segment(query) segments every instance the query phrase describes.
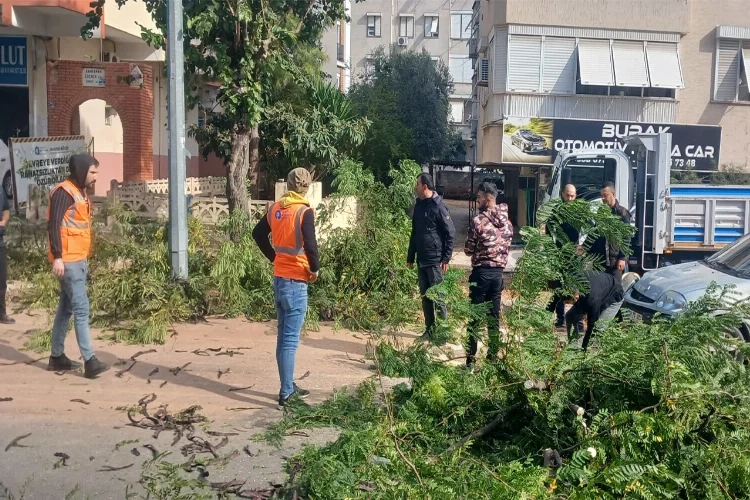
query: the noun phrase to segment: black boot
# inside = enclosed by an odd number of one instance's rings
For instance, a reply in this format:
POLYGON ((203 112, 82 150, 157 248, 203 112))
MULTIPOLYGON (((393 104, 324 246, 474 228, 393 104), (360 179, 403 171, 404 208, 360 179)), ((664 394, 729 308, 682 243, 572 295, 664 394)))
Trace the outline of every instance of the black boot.
POLYGON ((110 369, 110 365, 100 362, 95 356, 84 362, 84 376, 91 379, 95 378, 100 374, 110 369))
POLYGON ((15 320, 11 317, 6 314, 2 314, 1 316, 0 314, 0 323, 4 324, 9 325, 15 324, 15 320))
POLYGON ((50 356, 47 371, 71 371, 79 369, 82 364, 71 360, 64 354, 57 357, 50 356))

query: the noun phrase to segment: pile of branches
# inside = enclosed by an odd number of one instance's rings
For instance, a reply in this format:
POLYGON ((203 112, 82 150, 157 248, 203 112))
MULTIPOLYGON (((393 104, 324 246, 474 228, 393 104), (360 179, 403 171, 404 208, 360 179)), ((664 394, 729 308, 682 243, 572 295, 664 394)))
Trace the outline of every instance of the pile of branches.
MULTIPOLYGON (((145 222, 122 206, 108 206, 103 216, 116 222, 105 229, 100 223, 95 226, 94 246, 89 263, 89 289, 93 325, 111 331, 109 339, 136 344, 159 344, 164 342, 173 323, 200 320, 210 316, 235 317, 243 315, 255 320, 273 319, 275 315, 272 286, 272 268, 251 237, 255 222, 241 210, 227 218, 219 226, 210 227, 191 217, 188 222, 188 251, 189 277, 185 282, 171 279, 166 226, 161 223, 145 222)), ((360 163, 345 161, 336 173, 334 202, 319 213, 318 232, 331 227, 332 218, 338 215, 347 196, 355 196, 359 208, 354 227, 327 231, 329 235, 320 245, 322 271, 319 281, 311 286, 309 327, 314 328, 319 320, 333 321, 356 330, 380 330, 387 327, 398 328, 413 322, 417 310, 415 274, 406 268, 405 259, 410 231, 408 210, 413 201, 413 187, 419 168, 414 162, 405 161, 392 170, 389 187, 377 182, 360 163)), ((39 237, 24 237, 9 241, 10 268, 26 270, 18 277, 29 281, 22 297, 23 307, 48 309, 53 317, 58 303, 59 284, 48 268, 45 231, 40 226, 35 232, 39 237)))
MULTIPOLYGON (((563 279, 570 283, 580 282, 580 270, 591 263, 589 257, 577 256, 572 242, 559 247, 537 229, 524 230, 527 248, 511 287, 515 302, 502 314, 506 331, 498 361, 483 363, 477 374, 433 359, 428 347, 416 344, 403 351, 384 341, 376 348, 376 375, 353 393, 341 391, 321 406, 296 408, 268 435, 275 438, 293 429, 335 425, 343 429, 340 439, 322 448, 307 448, 289 463, 296 473, 286 486, 286 494, 312 498, 592 498, 746 498, 750 496, 750 371, 737 358, 750 354, 748 347, 725 334, 750 315, 750 307, 732 297, 732 290, 713 289, 674 320, 658 319, 651 324, 626 322, 608 325, 584 354, 575 343, 569 344, 553 329, 553 317, 538 299, 546 282, 563 279), (381 406, 374 397, 389 376, 409 377, 409 384, 397 385, 381 406)), ((598 225, 617 224, 602 214, 598 225)), ((471 309, 453 306, 450 312, 471 309)))

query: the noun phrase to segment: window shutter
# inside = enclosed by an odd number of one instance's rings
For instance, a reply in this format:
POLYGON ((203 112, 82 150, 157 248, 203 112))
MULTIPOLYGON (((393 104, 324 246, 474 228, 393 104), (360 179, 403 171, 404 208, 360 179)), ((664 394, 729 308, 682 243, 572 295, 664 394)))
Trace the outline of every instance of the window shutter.
POLYGON ((497 31, 493 41, 493 74, 492 89, 493 93, 502 93, 506 92, 507 60, 508 35, 506 31, 497 31))
POLYGON ((717 66, 714 99, 721 101, 735 101, 737 98, 737 92, 739 76, 739 41, 719 39, 718 43, 717 66))
POLYGON ((649 87, 649 76, 646 64, 646 60, 644 46, 643 42, 619 41, 613 41, 612 49, 613 55, 615 81, 617 86, 626 87, 649 87))
POLYGON ((572 38, 564 38, 546 37, 543 46, 543 92, 555 93, 574 94, 575 90, 576 67, 575 50, 576 40, 572 38))
POLYGON ((508 78, 508 90, 519 92, 525 91, 538 92, 540 81, 541 49, 541 36, 531 36, 511 35, 510 42, 508 78))
POLYGON ((470 39, 472 31, 471 24, 472 14, 462 14, 462 39, 470 39))
POLYGON ((674 43, 659 43, 649 42, 646 47, 646 51, 649 71, 650 83, 652 87, 679 89, 684 88, 678 52, 678 45, 674 43))
POLYGON ((480 76, 479 80, 484 82, 488 82, 489 80, 489 60, 486 58, 481 58, 480 61, 480 76))
POLYGON ((580 80, 582 85, 614 86, 614 79, 610 44, 610 40, 588 39, 580 39, 578 45, 578 55, 580 70, 580 80))
POLYGON ((375 18, 375 36, 377 37, 381 37, 381 22, 382 18, 379 16, 375 18))
POLYGON ((451 14, 451 39, 461 39, 461 21, 462 17, 461 14, 451 14))

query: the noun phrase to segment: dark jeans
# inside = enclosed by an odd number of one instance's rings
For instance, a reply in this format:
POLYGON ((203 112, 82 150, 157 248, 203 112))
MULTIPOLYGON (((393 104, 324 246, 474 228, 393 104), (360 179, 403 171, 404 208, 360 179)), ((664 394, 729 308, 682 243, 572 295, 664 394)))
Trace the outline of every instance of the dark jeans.
POLYGON ((447 310, 444 302, 438 301, 434 302, 425 295, 426 291, 433 286, 440 284, 444 280, 443 272, 440 265, 433 266, 419 267, 418 272, 419 286, 419 290, 422 297, 422 307, 425 319, 426 328, 425 333, 430 334, 435 322, 435 309, 436 307, 441 318, 447 319, 447 310))
POLYGON ((7 312, 6 309, 7 276, 7 251, 4 245, 0 247, 0 317, 5 316, 7 312))
MULTIPOLYGON (((555 284, 555 292, 551 301, 547 308, 547 310, 556 314, 556 326, 565 326, 565 297, 560 292, 561 284, 557 281, 555 284)), ((577 331, 582 332, 584 328, 582 319, 575 324, 577 331)))
MULTIPOLYGON (((501 303, 501 295, 503 288, 503 268, 475 267, 472 272, 469 279, 470 284, 470 299, 472 304, 491 303, 491 307, 484 321, 488 328, 488 351, 487 356, 490 361, 496 357, 499 347, 499 327, 501 303)), ((466 365, 470 365, 474 363, 477 350, 479 328, 484 326, 481 318, 473 318, 467 329, 469 334, 466 365)))

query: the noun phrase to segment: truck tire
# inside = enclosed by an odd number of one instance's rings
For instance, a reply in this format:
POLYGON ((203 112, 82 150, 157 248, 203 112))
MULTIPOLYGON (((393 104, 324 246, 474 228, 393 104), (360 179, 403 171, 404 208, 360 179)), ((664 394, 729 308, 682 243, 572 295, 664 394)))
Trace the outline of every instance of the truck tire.
POLYGON ((2 187, 5 193, 6 197, 10 200, 12 200, 14 195, 13 190, 12 180, 10 172, 7 172, 3 178, 2 187))

